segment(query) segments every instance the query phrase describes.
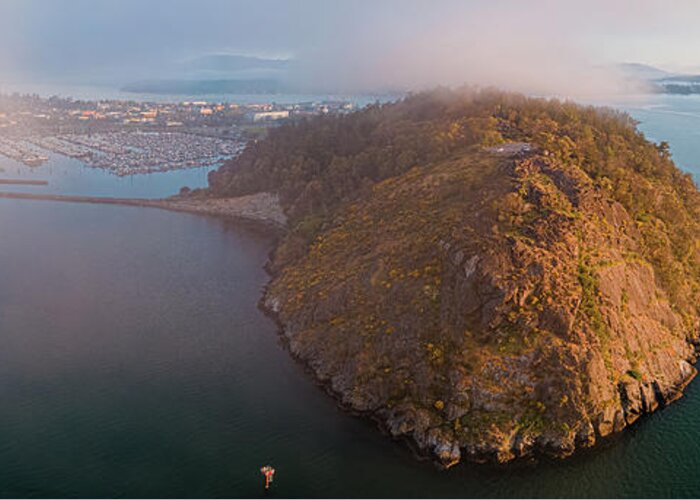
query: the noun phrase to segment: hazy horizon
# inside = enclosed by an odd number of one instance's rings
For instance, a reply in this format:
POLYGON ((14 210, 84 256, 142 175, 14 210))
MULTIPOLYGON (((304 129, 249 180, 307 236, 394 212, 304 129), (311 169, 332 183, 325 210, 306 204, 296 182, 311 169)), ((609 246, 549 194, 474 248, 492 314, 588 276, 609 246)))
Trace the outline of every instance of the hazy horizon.
POLYGON ((292 60, 283 77, 299 88, 343 92, 364 92, 394 90, 417 90, 438 85, 491 85, 533 93, 588 95, 616 93, 626 90, 627 83, 615 66, 622 62, 650 64, 669 71, 693 71, 699 66, 692 49, 700 40, 700 35, 691 21, 700 13, 700 4, 688 1, 675 3, 671 10, 661 1, 578 2, 448 1, 434 2, 383 0, 377 2, 261 1, 186 0, 138 2, 134 0, 112 0, 56 2, 44 0, 0 0, 0 83, 79 83, 120 85, 143 79, 183 78, 263 77, 277 73, 253 70, 228 72, 193 67, 201 58, 215 53, 292 60))

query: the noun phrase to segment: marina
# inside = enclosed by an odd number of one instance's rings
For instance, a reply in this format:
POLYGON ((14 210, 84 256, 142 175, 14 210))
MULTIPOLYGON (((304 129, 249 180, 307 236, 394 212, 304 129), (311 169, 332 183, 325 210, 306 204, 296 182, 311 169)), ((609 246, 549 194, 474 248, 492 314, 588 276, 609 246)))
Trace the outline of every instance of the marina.
POLYGON ((19 162, 31 167, 39 166, 48 161, 48 156, 42 154, 38 148, 24 139, 4 138, 0 136, 0 155, 19 162))
POLYGON ((216 138, 180 132, 159 132, 125 131, 123 132, 109 132, 86 135, 70 134, 72 135, 40 137, 34 135, 26 140, 38 147, 66 156, 82 160, 89 166, 106 170, 119 176, 141 174, 215 165, 240 153, 245 146, 245 141, 241 140, 216 138))
POLYGON ((197 100, 172 103, 140 102, 125 100, 78 101, 68 98, 51 97, 43 98, 36 95, 0 94, 0 157, 5 157, 31 167, 45 165, 52 153, 80 160, 90 167, 104 170, 120 177, 218 165, 240 153, 248 142, 264 135, 269 128, 291 120, 298 120, 317 115, 345 114, 354 110, 353 104, 344 101, 279 104, 272 102, 242 104, 197 100))

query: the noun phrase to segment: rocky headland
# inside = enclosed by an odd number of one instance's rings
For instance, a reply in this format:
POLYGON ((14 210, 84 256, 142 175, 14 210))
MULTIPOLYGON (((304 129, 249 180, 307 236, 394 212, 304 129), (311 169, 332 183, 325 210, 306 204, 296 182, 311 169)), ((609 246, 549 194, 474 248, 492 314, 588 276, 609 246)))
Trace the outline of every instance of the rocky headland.
POLYGON ((498 92, 467 90, 420 93, 393 104, 373 106, 348 116, 315 119, 275 130, 211 176, 207 197, 224 199, 270 192, 284 212, 275 217, 288 228, 270 260, 272 279, 264 296, 264 306, 276 316, 290 349, 349 409, 378 419, 393 436, 411 440, 446 467, 463 460, 505 462, 541 453, 562 458, 630 425, 642 416, 676 400, 694 375, 698 341, 700 280, 700 194, 691 178, 673 164, 666 145, 647 142, 627 114, 498 92))

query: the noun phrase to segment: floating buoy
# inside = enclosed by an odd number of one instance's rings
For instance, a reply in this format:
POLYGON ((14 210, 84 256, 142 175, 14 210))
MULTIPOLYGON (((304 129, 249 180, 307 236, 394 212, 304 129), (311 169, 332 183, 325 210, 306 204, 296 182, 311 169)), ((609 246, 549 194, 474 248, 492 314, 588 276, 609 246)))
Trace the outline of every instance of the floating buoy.
POLYGON ((261 473, 264 475, 265 479, 265 489, 269 489, 269 484, 273 481, 273 477, 275 472, 275 469, 268 465, 266 465, 260 469, 261 473))

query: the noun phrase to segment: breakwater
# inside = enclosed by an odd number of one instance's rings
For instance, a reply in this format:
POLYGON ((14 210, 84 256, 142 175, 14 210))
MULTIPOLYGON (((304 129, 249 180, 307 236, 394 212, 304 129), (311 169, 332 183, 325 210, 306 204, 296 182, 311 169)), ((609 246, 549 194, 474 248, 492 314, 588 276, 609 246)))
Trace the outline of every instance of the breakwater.
POLYGON ((69 195, 42 193, 27 193, 7 191, 0 191, 0 198, 13 199, 81 203, 120 205, 159 208, 168 210, 218 216, 264 224, 276 230, 284 230, 286 226, 286 217, 279 203, 277 196, 269 193, 261 193, 233 198, 195 198, 179 197, 152 199, 109 197, 78 195, 69 195))
POLYGON ((0 198, 35 200, 85 203, 112 204, 123 205, 161 207, 167 204, 166 200, 157 200, 126 198, 105 197, 72 195, 64 195, 41 193, 28 193, 0 191, 0 198))
POLYGON ((39 186, 43 186, 48 185, 48 181, 44 180, 39 180, 17 179, 0 179, 0 185, 18 185, 39 186))

